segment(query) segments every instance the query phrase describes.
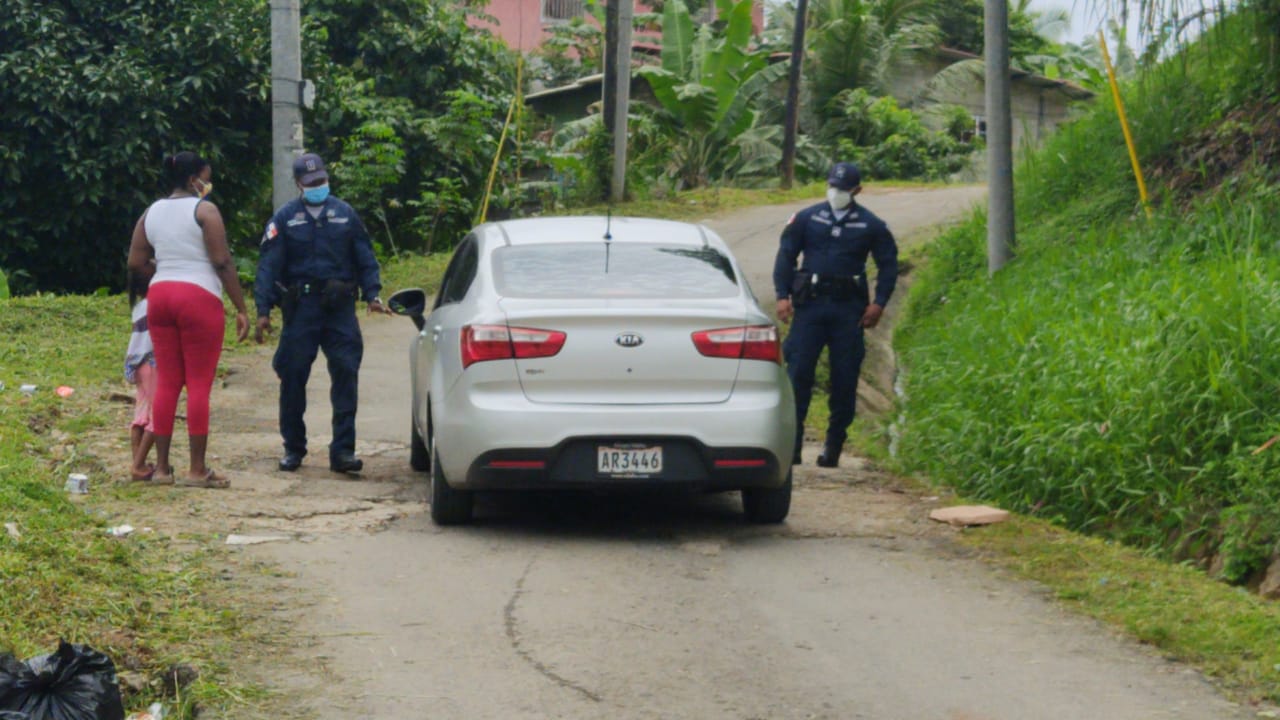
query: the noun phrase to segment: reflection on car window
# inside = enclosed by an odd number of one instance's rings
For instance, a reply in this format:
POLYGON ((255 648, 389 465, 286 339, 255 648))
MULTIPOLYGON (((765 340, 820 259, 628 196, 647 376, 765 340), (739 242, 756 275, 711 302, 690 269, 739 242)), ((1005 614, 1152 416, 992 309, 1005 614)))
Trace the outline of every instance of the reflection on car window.
POLYGON ((437 306, 461 301, 466 295, 475 278, 478 267, 478 257, 475 243, 469 236, 457 250, 447 269, 443 279, 437 306))
POLYGON ((731 297, 739 294, 737 279, 728 257, 716 249, 708 247, 677 247, 655 244, 613 243, 608 249, 603 242, 596 244, 554 244, 511 246, 498 249, 493 255, 493 269, 498 292, 509 297, 545 298, 700 298, 731 297))

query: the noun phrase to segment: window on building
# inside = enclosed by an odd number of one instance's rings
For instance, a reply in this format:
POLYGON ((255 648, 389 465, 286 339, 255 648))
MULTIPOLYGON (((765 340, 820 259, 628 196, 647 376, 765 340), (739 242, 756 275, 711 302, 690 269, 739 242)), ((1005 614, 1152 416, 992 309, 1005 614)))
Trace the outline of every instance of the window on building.
POLYGON ((987 136, 987 122, 985 117, 980 115, 975 115, 974 118, 975 124, 975 128, 974 128, 977 138, 985 140, 987 136))
POLYGON ((584 0, 542 0, 542 21, 547 22, 554 22, 567 21, 584 16, 584 0))

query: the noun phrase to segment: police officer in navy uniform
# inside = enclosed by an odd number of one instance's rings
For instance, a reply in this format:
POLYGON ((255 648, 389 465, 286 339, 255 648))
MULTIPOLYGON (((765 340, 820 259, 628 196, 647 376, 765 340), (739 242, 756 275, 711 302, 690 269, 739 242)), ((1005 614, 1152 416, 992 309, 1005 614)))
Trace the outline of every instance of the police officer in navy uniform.
POLYGON ((853 201, 861 189, 860 172, 854 164, 840 161, 833 166, 828 176, 827 201, 808 207, 792 216, 782 234, 773 274, 777 301, 776 310, 780 322, 794 321, 783 349, 796 400, 797 442, 792 464, 800 464, 804 422, 810 402, 818 359, 824 345, 828 350, 830 365, 829 423, 823 451, 817 461, 818 466, 835 468, 855 410, 857 384, 865 352, 863 330, 877 325, 897 280, 897 245, 885 222, 853 201), (869 294, 865 264, 869 254, 878 268, 874 297, 869 294))
POLYGON ((270 309, 281 307, 283 327, 272 365, 280 379, 279 422, 285 453, 278 466, 283 471, 297 471, 307 451, 305 422, 306 386, 318 349, 325 353, 331 381, 332 441, 328 451, 331 471, 357 474, 364 465, 355 454, 355 426, 358 374, 363 352, 363 341, 355 311, 358 294, 368 305, 368 311, 391 314, 380 298, 379 268, 368 232, 353 207, 329 193, 329 177, 320 156, 308 153, 294 160, 293 174, 301 195, 278 209, 266 228, 262 241, 254 291, 258 317, 255 339, 260 343, 271 328, 270 309))

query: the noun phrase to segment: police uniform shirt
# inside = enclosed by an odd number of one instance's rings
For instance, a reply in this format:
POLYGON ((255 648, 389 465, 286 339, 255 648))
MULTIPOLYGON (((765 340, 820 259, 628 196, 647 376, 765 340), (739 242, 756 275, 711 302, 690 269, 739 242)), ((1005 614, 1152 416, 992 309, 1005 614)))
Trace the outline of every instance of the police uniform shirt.
POLYGON ((773 273, 776 297, 782 299, 790 298, 798 258, 803 254, 803 266, 799 272, 846 278, 865 275, 868 255, 874 259, 877 269, 877 279, 873 303, 886 306, 897 282, 897 246, 891 232, 883 221, 864 207, 854 203, 841 216, 824 200, 798 212, 791 217, 783 231, 773 273))
POLYGON ((331 195, 319 206, 309 206, 299 198, 286 203, 275 214, 267 226, 261 243, 259 263, 254 292, 258 315, 264 316, 283 300, 283 288, 333 279, 357 283, 365 302, 378 297, 380 290, 379 269, 369 234, 355 210, 347 203, 331 195))

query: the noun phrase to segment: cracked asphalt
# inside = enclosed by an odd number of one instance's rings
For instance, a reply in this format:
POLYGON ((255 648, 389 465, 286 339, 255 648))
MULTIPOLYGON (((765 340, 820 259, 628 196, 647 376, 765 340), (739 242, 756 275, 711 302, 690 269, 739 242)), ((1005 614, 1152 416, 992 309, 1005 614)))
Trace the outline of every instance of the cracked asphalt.
MULTIPOLYGON (((475 525, 441 530, 425 516, 423 479, 408 470, 407 347, 415 331, 405 318, 362 317, 366 339, 358 430, 366 471, 361 481, 342 480, 323 467, 328 426, 327 378, 319 362, 310 381, 313 456, 298 474, 276 472, 275 389, 268 347, 228 357, 231 373, 215 394, 211 453, 235 485, 230 491, 173 491, 156 497, 155 516, 139 520, 176 536, 191 528, 292 538, 237 550, 234 565, 262 597, 281 636, 266 656, 246 653, 240 672, 263 680, 279 694, 271 716, 342 720, 604 718, 967 720, 1225 720, 1250 716, 1218 695, 1200 676, 1059 607, 1038 588, 1005 576, 956 550, 949 529, 925 518, 945 498, 923 497, 863 459, 850 458, 834 471, 807 464, 798 468, 792 516, 779 528, 745 525, 737 496, 557 495, 483 496, 475 525)), ((756 208, 708 221, 734 248, 760 298, 772 297, 767 284, 778 233, 795 206, 756 208)), ((983 197, 981 187, 873 193, 861 199, 889 222, 904 243, 983 197)))

